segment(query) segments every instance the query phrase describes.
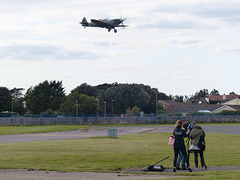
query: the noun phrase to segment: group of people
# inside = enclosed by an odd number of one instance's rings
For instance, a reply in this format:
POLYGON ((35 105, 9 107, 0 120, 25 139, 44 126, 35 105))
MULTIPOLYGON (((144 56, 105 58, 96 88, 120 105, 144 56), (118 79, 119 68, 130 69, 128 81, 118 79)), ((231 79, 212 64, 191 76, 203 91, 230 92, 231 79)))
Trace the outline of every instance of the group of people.
POLYGON ((202 169, 207 170, 207 167, 204 160, 204 155, 203 153, 205 149, 205 143, 204 139, 205 137, 205 133, 203 129, 198 125, 195 123, 190 123, 186 122, 182 123, 182 121, 178 120, 173 131, 173 136, 175 137, 174 148, 174 165, 173 172, 175 172, 180 169, 180 163, 182 160, 182 170, 187 170, 192 171, 190 167, 189 160, 189 153, 193 152, 194 154, 194 159, 196 168, 198 168, 198 153, 200 156, 202 169), (189 149, 188 150, 190 139, 191 141, 191 145, 189 149), (187 155, 186 147, 187 147, 188 153, 187 155), (185 167, 185 162, 187 165, 187 167, 185 167))

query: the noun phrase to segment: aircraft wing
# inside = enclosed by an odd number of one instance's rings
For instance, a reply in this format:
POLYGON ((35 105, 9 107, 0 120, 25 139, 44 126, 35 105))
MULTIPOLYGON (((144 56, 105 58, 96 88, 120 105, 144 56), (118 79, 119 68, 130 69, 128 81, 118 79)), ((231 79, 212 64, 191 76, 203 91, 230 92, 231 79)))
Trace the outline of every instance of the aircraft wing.
POLYGON ((121 25, 123 24, 116 26, 118 27, 128 27, 128 25, 121 25))
POLYGON ((104 22, 100 20, 91 19, 91 22, 95 24, 100 27, 102 27, 105 28, 103 27, 108 28, 109 26, 113 26, 111 24, 104 22))

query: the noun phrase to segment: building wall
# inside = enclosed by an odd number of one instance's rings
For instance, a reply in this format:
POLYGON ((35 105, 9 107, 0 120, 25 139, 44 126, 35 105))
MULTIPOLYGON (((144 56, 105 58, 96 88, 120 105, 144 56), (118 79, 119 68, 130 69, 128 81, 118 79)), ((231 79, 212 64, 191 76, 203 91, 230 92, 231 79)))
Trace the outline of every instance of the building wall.
POLYGON ((228 105, 240 105, 240 99, 236 98, 237 99, 234 99, 223 104, 228 105))
POLYGON ((230 107, 226 106, 222 107, 224 108, 220 108, 212 112, 213 113, 219 113, 223 111, 236 111, 236 110, 230 107))

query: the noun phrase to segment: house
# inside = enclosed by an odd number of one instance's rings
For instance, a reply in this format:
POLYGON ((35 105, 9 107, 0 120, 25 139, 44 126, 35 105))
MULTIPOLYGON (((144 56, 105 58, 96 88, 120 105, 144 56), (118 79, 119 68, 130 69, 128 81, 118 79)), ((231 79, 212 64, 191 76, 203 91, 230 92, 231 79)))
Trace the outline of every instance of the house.
POLYGON ((233 99, 222 104, 227 105, 240 105, 240 99, 238 98, 234 98, 236 99, 233 99))
POLYGON ((166 113, 177 113, 179 112, 181 108, 183 103, 177 102, 170 100, 159 100, 158 102, 162 104, 166 113))
POLYGON ((184 114, 192 113, 196 112, 203 113, 211 113, 217 109, 218 109, 222 106, 220 105, 198 105, 194 104, 196 105, 183 105, 179 113, 184 114))
POLYGON ((201 98, 197 100, 190 101, 190 104, 201 105, 205 105, 209 104, 209 101, 205 98, 201 97, 203 98, 201 98))
POLYGON ((228 95, 223 94, 225 95, 210 95, 205 97, 206 100, 211 104, 221 104, 225 103, 234 99, 240 98, 240 95, 236 95, 232 94, 228 95))
POLYGON ((168 113, 177 113, 186 114, 195 112, 212 113, 219 113, 223 111, 239 111, 240 109, 240 96, 238 95, 211 95, 209 96, 188 102, 184 103, 185 102, 176 102, 168 100, 159 100, 159 103, 162 103, 167 114, 168 113))
POLYGON ((221 113, 223 111, 235 111, 237 110, 233 107, 227 105, 223 105, 213 111, 211 112, 214 113, 221 113))

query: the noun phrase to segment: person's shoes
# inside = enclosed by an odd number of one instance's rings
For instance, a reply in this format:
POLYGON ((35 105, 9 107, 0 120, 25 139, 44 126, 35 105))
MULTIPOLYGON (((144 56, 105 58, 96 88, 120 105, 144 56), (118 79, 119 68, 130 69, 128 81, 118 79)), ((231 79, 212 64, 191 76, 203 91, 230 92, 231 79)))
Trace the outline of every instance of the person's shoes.
POLYGON ((183 170, 187 170, 187 168, 183 167, 185 168, 180 169, 183 170))
POLYGON ((202 167, 202 170, 205 171, 207 170, 207 166, 205 165, 206 166, 202 167))
POLYGON ((176 172, 176 168, 173 168, 173 172, 176 172))
POLYGON ((192 169, 188 166, 187 169, 190 171, 188 172, 192 172, 192 169))
POLYGON ((180 167, 176 167, 176 170, 180 170, 180 167))

